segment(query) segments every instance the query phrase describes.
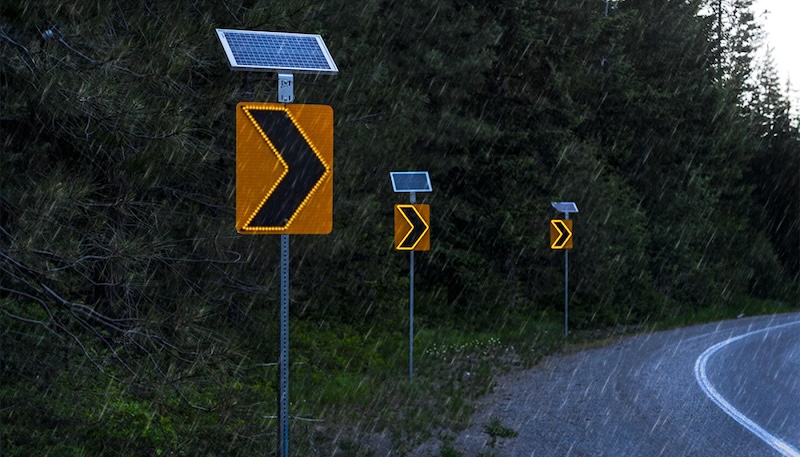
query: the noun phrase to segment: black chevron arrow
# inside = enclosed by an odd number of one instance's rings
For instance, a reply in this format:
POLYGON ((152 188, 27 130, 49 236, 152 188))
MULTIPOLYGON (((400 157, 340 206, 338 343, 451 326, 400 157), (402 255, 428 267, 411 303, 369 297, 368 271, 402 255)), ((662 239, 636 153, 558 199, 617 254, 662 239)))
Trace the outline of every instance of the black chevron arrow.
POLYGON ((402 241, 398 244, 398 249, 405 250, 412 250, 419 242, 428 230, 429 227, 424 220, 415 207, 410 205, 398 205, 398 208, 411 226, 411 228, 402 241))
POLYGON ((553 220, 551 222, 558 232, 559 236, 551 246, 554 249, 562 249, 566 244, 572 235, 572 233, 564 221, 560 220, 553 220))
POLYGON ((266 201, 257 211, 248 224, 248 228, 257 227, 285 227, 293 218, 326 173, 328 167, 313 150, 286 112, 278 110, 261 110, 249 109, 252 118, 272 143, 286 164, 287 172, 268 197, 266 201))

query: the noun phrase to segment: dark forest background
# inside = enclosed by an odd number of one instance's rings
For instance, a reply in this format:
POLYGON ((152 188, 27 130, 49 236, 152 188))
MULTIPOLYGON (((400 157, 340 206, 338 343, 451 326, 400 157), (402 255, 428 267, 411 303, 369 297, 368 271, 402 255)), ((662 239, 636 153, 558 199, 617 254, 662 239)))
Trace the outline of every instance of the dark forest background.
POLYGON ((258 450, 275 436, 255 432, 274 410, 274 375, 248 368, 274 362, 279 288, 279 236, 239 236, 235 231, 235 104, 241 101, 276 101, 275 74, 230 71, 214 28, 321 33, 341 72, 336 76, 295 75, 295 101, 334 107, 334 227, 331 235, 291 237, 291 306, 294 354, 316 370, 297 377, 323 377, 344 369, 366 372, 391 358, 373 349, 390 339, 402 340, 407 325, 408 257, 393 250, 393 204, 407 202, 407 195, 392 193, 389 171, 429 170, 434 191, 417 197, 431 205, 432 249, 416 256, 416 312, 425 327, 488 333, 520 320, 558 318, 563 307, 563 255, 548 248, 548 220, 558 216, 550 201, 576 201, 574 250, 570 253, 570 325, 580 330, 642 324, 754 298, 798 307, 800 276, 800 137, 798 122, 769 57, 756 59, 762 36, 747 0, 633 0, 605 1, 511 0, 289 0, 280 2, 248 0, 115 1, 1 0, 0 5, 0 235, 0 451, 25 454, 33 447, 55 449, 52 455, 121 455, 219 455, 258 450))

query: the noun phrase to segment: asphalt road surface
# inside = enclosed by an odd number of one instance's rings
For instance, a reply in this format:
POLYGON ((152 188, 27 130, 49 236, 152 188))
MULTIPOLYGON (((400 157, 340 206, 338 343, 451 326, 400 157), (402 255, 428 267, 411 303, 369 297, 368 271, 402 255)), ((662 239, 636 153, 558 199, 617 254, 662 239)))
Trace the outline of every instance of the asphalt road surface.
POLYGON ((534 369, 510 374, 498 380, 498 388, 479 403, 473 425, 458 436, 450 445, 467 457, 483 455, 506 456, 785 456, 800 457, 800 313, 739 319, 632 337, 607 347, 574 354, 549 357, 534 369), (514 438, 498 438, 493 447, 485 426, 493 418, 518 433, 514 438))

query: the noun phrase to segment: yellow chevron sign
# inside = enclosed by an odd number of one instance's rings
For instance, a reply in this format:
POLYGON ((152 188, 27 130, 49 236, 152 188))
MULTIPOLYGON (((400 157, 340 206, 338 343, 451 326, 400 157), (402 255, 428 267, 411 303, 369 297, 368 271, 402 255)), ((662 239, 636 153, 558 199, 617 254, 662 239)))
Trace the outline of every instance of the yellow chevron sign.
POLYGON ((240 234, 329 234, 332 230, 333 186, 333 109, 326 105, 314 105, 243 102, 236 106, 236 229, 240 234))
POLYGON ((430 250, 430 206, 426 204, 399 204, 394 207, 395 232, 394 230, 395 249, 399 251, 426 251, 430 250))
POLYGON ((556 250, 573 249, 573 221, 569 219, 555 219, 550 221, 550 248, 556 250))

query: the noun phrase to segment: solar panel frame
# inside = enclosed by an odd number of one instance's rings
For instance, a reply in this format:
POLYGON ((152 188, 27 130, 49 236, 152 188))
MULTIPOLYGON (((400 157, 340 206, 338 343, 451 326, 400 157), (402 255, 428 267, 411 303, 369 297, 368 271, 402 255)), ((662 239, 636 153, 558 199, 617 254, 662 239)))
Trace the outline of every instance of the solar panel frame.
POLYGON ((339 70, 320 35, 295 33, 254 31, 226 29, 216 29, 217 35, 221 43, 231 68, 235 70, 252 71, 300 73, 317 74, 338 74, 339 70))
POLYGON ((410 172, 390 172, 390 176, 394 192, 400 193, 403 192, 432 192, 432 188, 428 171, 412 171, 410 172))
POLYGON ((567 213, 579 213, 577 206, 575 202, 551 202, 551 204, 557 211, 567 213))

